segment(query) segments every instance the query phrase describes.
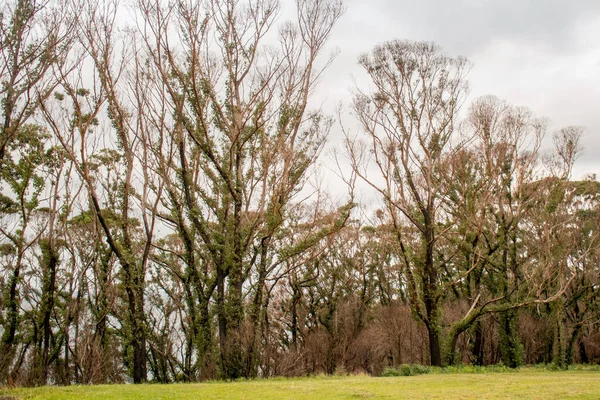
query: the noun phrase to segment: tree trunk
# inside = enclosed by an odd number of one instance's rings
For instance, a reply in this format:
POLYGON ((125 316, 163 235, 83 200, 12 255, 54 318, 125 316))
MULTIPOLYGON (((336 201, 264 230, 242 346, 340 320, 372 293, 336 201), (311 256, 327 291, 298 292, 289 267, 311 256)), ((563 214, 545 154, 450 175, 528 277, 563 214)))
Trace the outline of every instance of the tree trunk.
POLYGON ((501 314, 499 318, 500 322, 500 349, 502 362, 507 366, 511 368, 516 368, 522 364, 522 346, 519 339, 516 328, 518 320, 518 314, 516 310, 510 310, 501 314))
POLYGON ((570 338, 566 349, 565 358, 565 366, 573 365, 574 360, 574 356, 575 346, 578 340, 582 325, 580 323, 576 323, 570 338))
POLYGON ((299 330, 298 323, 298 303, 300 302, 302 294, 298 283, 294 281, 291 284, 292 288, 291 309, 291 325, 290 329, 291 333, 291 338, 292 342, 291 345, 294 350, 297 350, 298 340, 298 334, 299 330))
POLYGON ((439 305, 437 297, 437 270, 435 269, 433 256, 434 252, 434 219, 431 211, 424 212, 425 233, 423 238, 425 250, 424 269, 424 298, 427 320, 426 326, 428 330, 430 357, 431 366, 442 366, 442 358, 440 342, 440 330, 441 326, 439 305))
MULTIPOLYGON (((143 383, 146 379, 147 372, 146 369, 146 335, 144 327, 143 294, 143 289, 135 286, 140 283, 133 279, 133 283, 131 275, 126 278, 126 289, 128 300, 129 309, 128 310, 130 326, 130 344, 133 349, 133 379, 135 384, 143 383)), ((128 276, 132 271, 126 271, 128 276)))
POLYGON ((41 383, 46 385, 48 377, 49 362, 50 342, 50 338, 52 334, 50 319, 54 305, 54 296, 56 277, 56 268, 58 264, 58 255, 50 240, 40 242, 42 248, 44 263, 44 281, 42 297, 43 301, 41 308, 43 313, 42 318, 43 342, 42 355, 42 370, 41 383))
POLYGON ((563 321, 563 308, 561 304, 556 304, 554 308, 554 316, 555 320, 554 327, 554 336, 552 360, 555 365, 563 369, 565 365, 566 352, 565 345, 565 329, 563 321))
POLYGON ((261 256, 259 267, 259 276, 256 285, 256 291, 250 313, 250 323, 252 327, 252 337, 247 354, 246 367, 244 373, 245 378, 257 377, 260 354, 260 339, 263 333, 264 326, 261 317, 263 309, 264 287, 267 274, 267 262, 268 250, 271 238, 266 236, 261 242, 261 256))
POLYGON ((481 321, 477 320, 475 323, 474 329, 475 339, 472 350, 472 354, 475 360, 474 364, 478 366, 484 366, 484 343, 483 330, 481 321))
POLYGON ((589 358, 586 351, 585 344, 582 339, 579 342, 579 358, 580 356, 579 362, 583 364, 588 364, 589 362, 589 358))
POLYGON ((14 343, 16 335, 16 330, 19 323, 19 319, 17 291, 17 285, 19 281, 21 256, 19 256, 16 262, 16 265, 10 278, 10 285, 6 319, 7 321, 2 339, 2 352, 0 355, 0 378, 3 382, 8 375, 8 372, 14 356, 14 343))

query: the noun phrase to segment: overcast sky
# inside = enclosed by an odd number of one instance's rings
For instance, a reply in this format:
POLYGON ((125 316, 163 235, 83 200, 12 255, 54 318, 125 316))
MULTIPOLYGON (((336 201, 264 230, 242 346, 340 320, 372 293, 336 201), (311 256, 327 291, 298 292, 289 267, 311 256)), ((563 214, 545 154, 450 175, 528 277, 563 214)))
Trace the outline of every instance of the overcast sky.
POLYGON ((449 56, 463 55, 473 62, 473 67, 468 76, 470 90, 469 100, 482 95, 493 94, 515 105, 528 106, 536 115, 550 118, 553 130, 568 125, 582 125, 588 129, 583 141, 584 153, 577 163, 574 178, 581 178, 584 174, 600 172, 600 161, 597 156, 600 145, 600 0, 370 0, 346 0, 347 11, 336 26, 330 44, 339 48, 340 54, 321 83, 319 92, 327 94, 327 103, 341 102, 348 104, 353 81, 364 78, 357 63, 357 55, 371 50, 376 44, 393 39, 426 40, 437 42, 449 56))

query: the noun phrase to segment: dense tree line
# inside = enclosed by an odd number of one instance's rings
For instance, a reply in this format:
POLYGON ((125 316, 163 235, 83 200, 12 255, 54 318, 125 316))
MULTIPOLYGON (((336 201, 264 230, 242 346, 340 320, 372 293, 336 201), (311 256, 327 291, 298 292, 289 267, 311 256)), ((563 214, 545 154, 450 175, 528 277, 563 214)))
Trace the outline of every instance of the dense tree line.
POLYGON ((571 181, 571 170, 579 152, 582 127, 566 127, 548 136, 548 121, 490 95, 466 104, 468 60, 448 56, 432 43, 390 41, 358 60, 369 79, 356 87, 351 109, 359 131, 347 131, 344 152, 349 167, 341 172, 349 193, 342 203, 313 178, 334 120, 310 101, 334 55, 328 48, 328 38, 345 7, 337 0, 296 0, 294 20, 281 23, 278 0, 137 1, 13 0, 3 3, 0 16, 0 118, 0 384, 32 385, 134 381, 195 381, 205 379, 349 372, 380 373, 384 367, 408 363, 447 365, 460 363, 517 365, 552 362, 559 366, 600 361, 598 282, 600 184, 593 178, 571 181), (379 208, 355 203, 356 184, 366 184, 380 195, 379 208))

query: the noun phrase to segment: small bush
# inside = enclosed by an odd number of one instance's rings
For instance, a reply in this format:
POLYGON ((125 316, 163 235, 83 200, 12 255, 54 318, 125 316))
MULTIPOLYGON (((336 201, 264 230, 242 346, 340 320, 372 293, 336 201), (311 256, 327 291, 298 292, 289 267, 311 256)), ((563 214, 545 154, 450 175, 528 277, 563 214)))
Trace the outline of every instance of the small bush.
POLYGON ((412 376, 430 373, 433 367, 415 364, 414 365, 408 364, 403 364, 396 368, 391 368, 389 367, 384 369, 382 376, 412 376))
POLYGON ((561 367, 561 366, 555 363, 548 363, 546 364, 536 364, 531 366, 531 368, 546 371, 562 371, 566 370, 577 371, 600 371, 600 364, 573 364, 565 367, 561 367))
POLYGON ((462 365, 442 367, 434 367, 414 364, 414 365, 403 364, 398 367, 394 368, 389 367, 384 370, 382 376, 414 376, 424 374, 475 374, 492 373, 517 372, 518 370, 500 364, 487 366, 462 365))

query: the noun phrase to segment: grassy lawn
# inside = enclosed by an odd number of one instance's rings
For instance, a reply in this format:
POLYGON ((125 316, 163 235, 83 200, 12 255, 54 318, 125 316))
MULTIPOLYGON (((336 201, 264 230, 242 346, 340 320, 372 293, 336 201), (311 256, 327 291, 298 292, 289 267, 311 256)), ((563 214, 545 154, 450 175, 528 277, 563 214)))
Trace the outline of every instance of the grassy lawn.
POLYGON ((0 389, 0 399, 74 399, 78 400, 93 399, 255 399, 263 400, 274 399, 505 399, 600 399, 600 372, 582 371, 553 372, 529 370, 522 370, 516 373, 456 374, 434 374, 404 377, 370 377, 364 376, 258 380, 227 383, 215 382, 198 384, 146 385, 112 385, 57 387, 47 387, 27 389, 0 389))

